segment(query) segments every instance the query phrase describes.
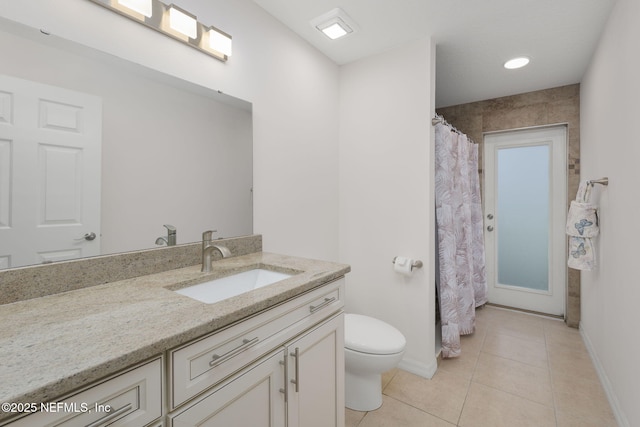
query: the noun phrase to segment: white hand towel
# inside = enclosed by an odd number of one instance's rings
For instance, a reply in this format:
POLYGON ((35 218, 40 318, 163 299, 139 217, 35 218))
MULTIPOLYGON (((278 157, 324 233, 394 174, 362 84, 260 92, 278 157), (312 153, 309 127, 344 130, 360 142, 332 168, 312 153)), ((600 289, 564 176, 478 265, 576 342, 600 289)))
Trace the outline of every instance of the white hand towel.
POLYGON ((566 230, 566 234, 570 236, 591 238, 597 236, 599 232, 597 209, 593 204, 584 202, 572 201, 570 207, 567 218, 566 230))
POLYGON ((585 181, 581 182, 576 196, 576 200, 571 202, 569 211, 567 217, 566 230, 566 234, 570 236, 581 237, 596 237, 599 231, 597 212, 597 207, 593 204, 589 202, 591 191, 591 186, 585 181))
POLYGON ((568 266, 575 269, 589 271, 594 269, 596 265, 595 249, 591 238, 588 238, 569 236, 569 249, 568 266))
POLYGON ((568 266, 575 269, 582 270, 591 270, 596 266, 595 249, 591 239, 597 236, 599 232, 598 218, 597 213, 597 207, 589 201, 591 193, 591 185, 584 181, 581 182, 576 196, 576 200, 571 202, 569 211, 567 217, 566 230, 566 234, 570 236, 569 243, 569 249, 568 266))

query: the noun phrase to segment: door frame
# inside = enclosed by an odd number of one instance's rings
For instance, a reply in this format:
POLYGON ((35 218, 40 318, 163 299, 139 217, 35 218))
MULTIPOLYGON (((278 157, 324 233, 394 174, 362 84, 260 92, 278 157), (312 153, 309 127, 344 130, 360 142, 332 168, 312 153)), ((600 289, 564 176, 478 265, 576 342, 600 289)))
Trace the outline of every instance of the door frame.
MULTIPOLYGON (((488 232, 487 227, 491 225, 496 226, 495 221, 489 221, 487 216, 495 206, 495 186, 498 182, 494 178, 494 170, 497 160, 489 154, 497 155, 497 150, 490 151, 493 145, 511 146, 533 146, 538 145, 533 141, 562 131, 564 140, 561 144, 550 144, 550 158, 553 159, 550 172, 550 185, 554 190, 550 194, 551 214, 549 229, 549 291, 542 291, 530 290, 501 284, 499 288, 515 291, 515 295, 522 293, 545 296, 553 293, 562 300, 551 311, 538 309, 535 301, 520 301, 516 305, 510 299, 508 303, 500 302, 495 303, 521 309, 566 317, 566 304, 568 284, 568 270, 566 264, 566 258, 567 248, 564 228, 566 220, 566 207, 568 203, 567 181, 568 177, 567 164, 568 140, 568 125, 563 123, 504 130, 483 133, 483 167, 484 173, 483 210, 485 245, 487 256, 487 279, 489 290, 489 302, 491 303, 491 291, 497 278, 497 233, 488 232), (487 190, 491 179, 495 180, 493 194, 487 190), (514 138, 520 138, 516 145, 508 142, 514 138), (556 282, 561 282, 562 288, 557 288, 556 282), (487 144, 487 137, 494 140, 487 144), (560 181, 562 185, 553 185, 560 181)), ((534 295, 532 299, 538 299, 534 295)))

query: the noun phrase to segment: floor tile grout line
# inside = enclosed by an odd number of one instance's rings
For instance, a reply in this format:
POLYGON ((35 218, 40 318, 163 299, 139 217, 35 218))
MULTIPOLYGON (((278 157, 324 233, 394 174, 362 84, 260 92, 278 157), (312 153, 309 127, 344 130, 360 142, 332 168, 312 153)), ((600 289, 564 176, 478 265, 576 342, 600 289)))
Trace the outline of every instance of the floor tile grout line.
MULTIPOLYGON (((460 409, 460 414, 459 412, 458 417, 455 425, 460 427, 460 424, 462 416, 469 394, 472 382, 473 375, 475 372, 475 366, 474 368, 474 372, 472 373, 472 377, 469 381, 467 387, 464 400, 462 405, 460 409)), ((477 360, 476 363, 477 365, 477 360)))
MULTIPOLYGON (((474 380, 475 376, 475 372, 474 371, 471 382, 477 384, 517 397, 528 401, 534 403, 553 409, 555 414, 555 400, 550 407, 549 405, 529 398, 500 388, 495 386, 478 381, 474 380)), ((523 364, 523 363, 516 360, 511 359, 500 356, 494 355, 490 353, 484 353, 486 354, 490 354, 493 356, 523 364)), ((543 370, 546 369, 532 365, 524 364, 526 365, 543 370)), ((546 370, 548 371, 549 369, 547 366, 546 370)), ((551 385, 551 378, 550 380, 550 387, 551 385)))
POLYGON ((553 405, 555 422, 558 427, 558 408, 556 398, 555 388, 553 375, 553 371, 551 367, 551 357, 547 343, 548 341, 547 332, 545 329, 545 350, 547 354, 547 363, 550 382, 553 405))
MULTIPOLYGON (((386 394, 384 395, 386 397, 402 404, 408 406, 417 410, 423 413, 439 419, 450 424, 451 424, 451 422, 439 416, 421 408, 415 406, 405 401, 386 394)), ((458 426, 457 422, 455 426, 458 426)), ((367 414, 369 413, 368 411, 367 414)), ((364 416, 363 419, 364 421, 364 416)))
POLYGON ((488 330, 484 332, 484 333, 478 354, 475 361, 467 387, 467 391, 466 391, 464 400, 459 413, 458 418, 456 422, 456 426, 460 426, 461 418, 462 420, 462 415, 464 411, 473 381, 478 365, 480 357, 485 344, 486 338, 488 334, 488 330))
POLYGON ((555 415, 555 404, 552 406, 546 405, 540 402, 533 400, 530 399, 526 397, 518 395, 514 393, 507 391, 504 390, 494 386, 485 384, 480 382, 474 382, 474 384, 477 384, 500 392, 506 394, 519 398, 538 405, 543 406, 550 409, 553 409, 555 415))
MULTIPOLYGON (((517 362, 533 367, 544 369, 544 367, 521 361, 521 360, 516 359, 493 353, 492 353, 488 351, 484 351, 485 354, 489 354, 494 356, 501 357, 505 359, 517 362)), ((545 367, 549 368, 549 364, 547 359, 545 366, 545 367)))
MULTIPOLYGON (((547 362, 545 368, 518 360, 500 355, 494 354, 484 350, 484 342, 491 331, 487 330, 483 339, 483 343, 471 376, 469 387, 470 388, 472 383, 480 384, 484 386, 528 401, 537 404, 547 407, 549 406, 536 401, 493 386, 485 384, 475 380, 478 365, 480 358, 483 353, 489 355, 508 360, 535 368, 544 369, 546 368, 547 372, 550 373, 550 368, 548 352, 546 346, 546 335, 545 338, 545 342, 540 344, 545 345, 545 353, 547 356, 547 362)), ((553 406, 549 408, 554 410, 554 418, 556 411, 555 405, 555 401, 554 399, 553 406)), ((466 395, 465 397, 465 404, 466 402, 466 395)), ((550 379, 551 384, 551 376, 550 379)), ((464 404, 463 409, 464 411, 464 404)))
MULTIPOLYGON (((544 345, 546 360, 545 366, 549 375, 549 379, 552 390, 552 398, 553 406, 552 408, 554 416, 554 420, 556 427, 557 427, 557 420, 555 398, 553 395, 553 383, 551 377, 551 369, 549 359, 548 349, 546 343, 547 338, 544 325, 541 325, 543 336, 543 342, 526 340, 520 336, 516 336, 509 334, 492 331, 491 321, 488 321, 489 325, 485 334, 476 363, 474 367, 469 385, 469 391, 473 383, 480 384, 484 386, 525 400, 546 407, 550 407, 539 402, 534 401, 525 397, 514 394, 501 389, 478 382, 474 380, 476 376, 476 372, 480 358, 483 353, 529 366, 543 369, 545 368, 501 355, 494 354, 488 351, 485 351, 484 345, 487 337, 490 333, 496 335, 503 335, 529 342, 535 342, 544 345)), ((529 325, 529 319, 522 317, 523 321, 529 325)), ((463 409, 461 412, 457 425, 459 426, 460 421, 464 407, 463 403, 463 409)), ((496 323, 504 322, 506 319, 502 319, 496 323)), ((469 392, 468 391, 465 397, 465 404, 469 392)), ((515 317, 520 318, 520 316, 515 317)))

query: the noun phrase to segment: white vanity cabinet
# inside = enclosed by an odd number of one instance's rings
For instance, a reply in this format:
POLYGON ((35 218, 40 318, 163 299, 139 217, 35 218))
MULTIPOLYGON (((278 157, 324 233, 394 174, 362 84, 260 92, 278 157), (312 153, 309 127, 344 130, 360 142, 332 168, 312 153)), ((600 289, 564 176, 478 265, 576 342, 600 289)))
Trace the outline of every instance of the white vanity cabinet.
POLYGON ((162 359, 158 358, 150 362, 140 365, 71 396, 46 404, 46 408, 38 407, 39 412, 26 416, 6 425, 13 427, 53 426, 76 427, 126 426, 133 427, 147 426, 155 420, 159 420, 162 415, 162 359))
POLYGON ((300 296, 222 331, 175 350, 170 355, 170 404, 175 409, 169 415, 168 427, 199 426, 340 427, 344 427, 344 316, 342 309, 344 302, 344 279, 339 279, 300 296))
POLYGON ((345 278, 341 277, 276 304, 259 300, 267 308, 203 337, 166 351, 151 360, 137 364, 73 393, 54 400, 52 410, 39 412, 9 421, 0 422, 0 426, 21 427, 41 426, 88 427, 119 426, 142 427, 212 426, 237 427, 344 427, 344 322, 345 278))

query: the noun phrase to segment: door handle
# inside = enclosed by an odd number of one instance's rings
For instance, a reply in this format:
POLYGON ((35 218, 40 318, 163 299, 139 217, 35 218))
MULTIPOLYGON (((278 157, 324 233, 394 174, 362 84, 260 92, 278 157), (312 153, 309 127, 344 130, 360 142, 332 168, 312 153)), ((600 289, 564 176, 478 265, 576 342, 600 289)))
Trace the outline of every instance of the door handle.
POLYGON ((494 229, 494 227, 490 225, 490 226, 487 227, 487 231, 492 232, 494 229))
POLYGON ((73 240, 79 241, 84 240, 91 241, 95 239, 96 238, 96 234, 93 232, 89 233, 86 233, 83 237, 75 239, 73 240))

